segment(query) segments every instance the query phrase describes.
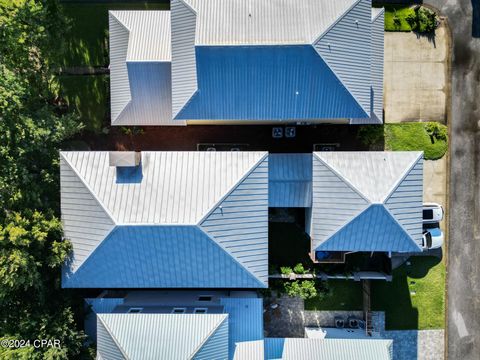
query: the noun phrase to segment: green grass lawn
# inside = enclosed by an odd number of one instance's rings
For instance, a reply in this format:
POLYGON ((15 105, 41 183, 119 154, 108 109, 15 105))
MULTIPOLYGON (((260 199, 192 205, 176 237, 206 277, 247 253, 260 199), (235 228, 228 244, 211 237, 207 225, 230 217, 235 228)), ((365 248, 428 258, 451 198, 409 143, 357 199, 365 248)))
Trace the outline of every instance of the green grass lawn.
POLYGON ((372 310, 385 311, 386 315, 386 328, 390 330, 419 329, 444 329, 445 316, 445 263, 434 257, 412 257, 410 266, 405 264, 393 271, 393 281, 389 283, 381 281, 372 282, 372 310))
POLYGON ((385 30, 388 31, 406 31, 404 32, 412 31, 411 27, 405 19, 410 14, 414 14, 414 9, 407 6, 402 5, 385 5, 385 30), (400 22, 398 26, 394 21, 395 16, 399 18, 400 22))
POLYGON ((318 297, 305 300, 305 310, 362 310, 362 291, 361 282, 356 282, 352 280, 328 280, 329 295, 322 297, 318 297))
MULTIPOLYGON (((424 151, 424 157, 428 160, 435 160, 443 157, 448 148, 448 141, 444 140, 434 139, 432 144, 432 139, 426 131, 424 126, 428 123, 417 122, 413 123, 389 124, 384 124, 385 144, 385 150, 400 151, 424 151)), ((445 128, 444 124, 439 126, 445 128)))
POLYGON ((71 21, 71 31, 67 34, 66 45, 66 54, 63 66, 108 66, 108 10, 169 10, 169 3, 147 3, 143 2, 133 3, 120 3, 62 3, 65 14, 71 21))
POLYGON ((108 77, 104 75, 79 75, 75 76, 60 76, 60 95, 65 98, 69 106, 76 110, 80 115, 81 120, 87 130, 99 133, 108 121, 108 77))

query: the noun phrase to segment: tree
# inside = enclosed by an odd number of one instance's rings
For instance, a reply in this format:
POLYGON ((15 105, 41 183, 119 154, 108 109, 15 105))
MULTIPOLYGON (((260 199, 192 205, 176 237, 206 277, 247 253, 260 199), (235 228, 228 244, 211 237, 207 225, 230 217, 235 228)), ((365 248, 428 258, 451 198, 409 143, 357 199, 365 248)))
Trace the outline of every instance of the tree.
POLYGON ((0 348, 0 358, 13 359, 74 359, 85 355, 83 332, 78 330, 73 309, 79 309, 74 298, 67 292, 60 289, 60 269, 71 249, 70 243, 62 238, 61 223, 59 219, 59 182, 58 151, 62 143, 82 128, 77 116, 72 114, 65 114, 56 104, 56 65, 62 54, 63 44, 62 36, 67 25, 55 0, 0 0, 0 320, 0 335, 12 339, 59 339, 62 347, 37 349, 27 348, 0 348))
POLYGON ((294 281, 285 283, 285 288, 287 295, 293 297, 298 296, 305 300, 308 299, 313 298, 317 296, 317 290, 315 286, 315 281, 309 280, 304 280, 302 281, 294 281))

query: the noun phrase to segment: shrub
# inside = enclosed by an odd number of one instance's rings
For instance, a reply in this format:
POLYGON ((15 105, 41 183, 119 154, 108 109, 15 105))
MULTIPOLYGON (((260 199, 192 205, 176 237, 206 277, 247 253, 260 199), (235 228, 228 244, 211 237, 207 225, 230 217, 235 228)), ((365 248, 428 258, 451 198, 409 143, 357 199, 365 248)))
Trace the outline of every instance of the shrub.
POLYGON ((435 12, 429 9, 424 7, 420 7, 416 12, 417 18, 417 30, 421 33, 429 33, 433 32, 436 28, 437 24, 437 18, 435 12))
POLYGON ((415 30, 417 26, 417 14, 414 12, 410 13, 405 17, 406 22, 410 25, 410 26, 412 30, 415 30))
POLYGON ((360 140, 362 144, 369 147, 375 145, 379 144, 383 142, 384 134, 384 129, 383 125, 365 125, 360 128, 357 134, 358 139, 360 140))
POLYGON ((305 274, 307 271, 301 263, 298 263, 293 269, 294 273, 297 274, 305 274))
POLYGON ((447 127, 436 122, 429 122, 424 124, 424 127, 427 133, 430 137, 435 139, 440 140, 446 141, 448 136, 447 133, 447 127))
POLYGON ((289 275, 293 272, 291 267, 280 267, 280 270, 281 274, 285 275, 289 275))
POLYGON ((285 282, 285 288, 287 295, 293 297, 298 296, 305 300, 313 298, 317 296, 317 290, 315 286, 315 281, 309 280, 300 281, 285 282))
POLYGON ((393 22, 395 26, 395 27, 400 28, 401 24, 401 20, 396 14, 393 18, 393 22))

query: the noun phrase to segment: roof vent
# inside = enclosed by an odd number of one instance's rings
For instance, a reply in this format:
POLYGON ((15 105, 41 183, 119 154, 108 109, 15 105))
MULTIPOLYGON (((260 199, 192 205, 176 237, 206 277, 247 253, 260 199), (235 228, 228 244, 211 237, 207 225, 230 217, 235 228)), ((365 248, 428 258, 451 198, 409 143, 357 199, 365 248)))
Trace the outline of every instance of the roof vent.
POLYGON ((109 153, 109 165, 117 167, 135 167, 140 164, 141 156, 141 152, 127 151, 117 151, 109 153))

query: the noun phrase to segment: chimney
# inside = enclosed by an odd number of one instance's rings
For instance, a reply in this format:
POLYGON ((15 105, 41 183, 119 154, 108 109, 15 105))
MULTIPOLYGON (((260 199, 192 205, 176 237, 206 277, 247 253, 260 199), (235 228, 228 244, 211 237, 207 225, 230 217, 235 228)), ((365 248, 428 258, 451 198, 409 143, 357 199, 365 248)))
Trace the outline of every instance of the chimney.
POLYGON ((136 167, 140 165, 141 156, 141 152, 129 151, 114 151, 109 153, 109 165, 117 167, 136 167))

